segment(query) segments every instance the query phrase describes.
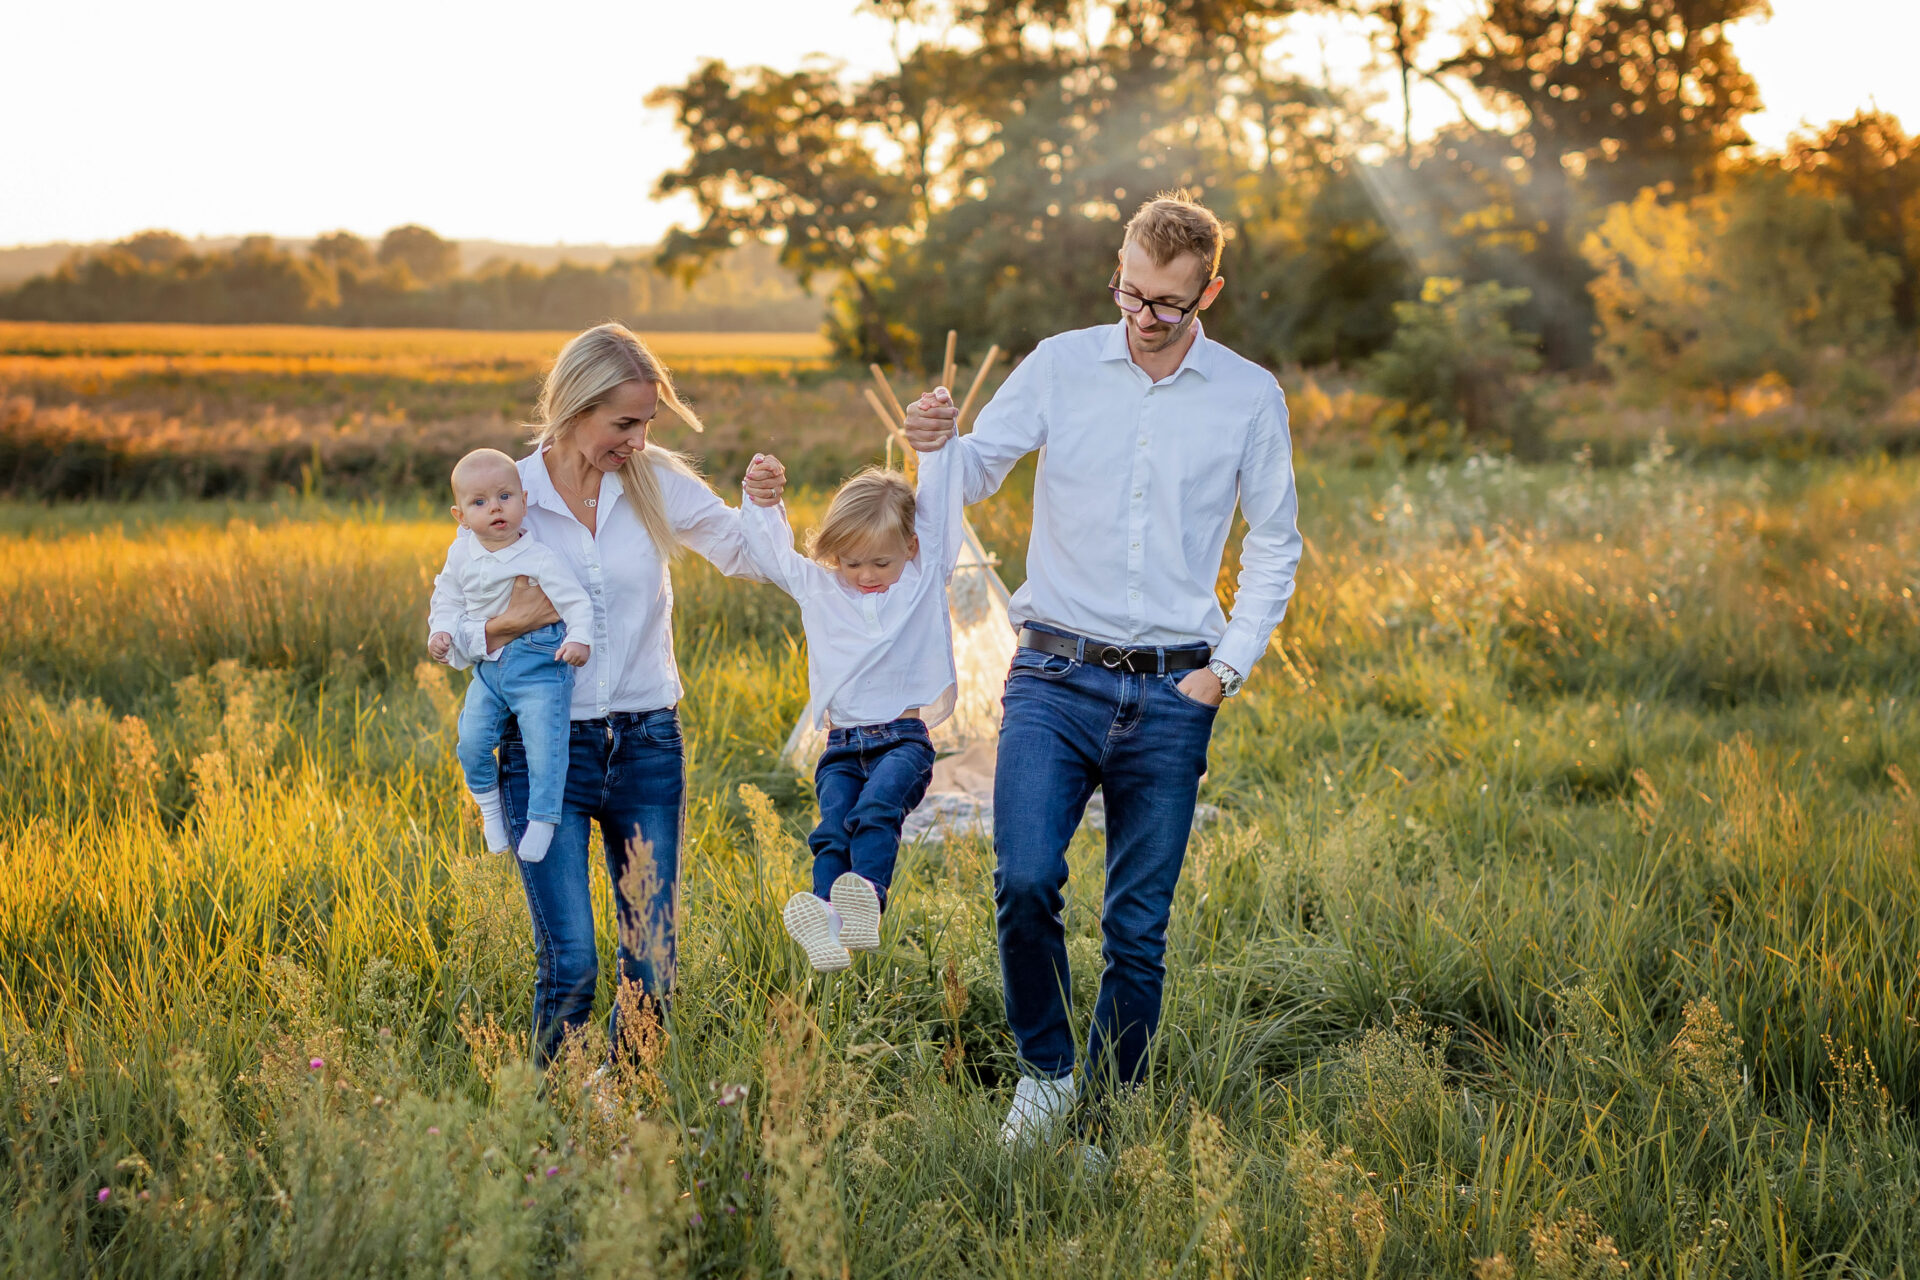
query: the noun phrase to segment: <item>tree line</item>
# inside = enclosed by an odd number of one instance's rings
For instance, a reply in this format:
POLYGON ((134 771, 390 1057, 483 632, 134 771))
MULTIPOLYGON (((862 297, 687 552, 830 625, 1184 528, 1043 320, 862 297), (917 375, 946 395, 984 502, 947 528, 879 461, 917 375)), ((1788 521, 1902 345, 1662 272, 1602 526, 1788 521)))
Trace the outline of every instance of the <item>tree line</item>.
MULTIPOLYGON (((1210 330, 1261 362, 1363 365, 1402 383, 1441 348, 1463 354, 1484 338, 1504 344, 1487 370, 1442 369, 1442 380, 1507 379, 1529 369, 1613 368, 1668 385, 1712 386, 1768 376, 1872 384, 1857 363, 1914 334, 1920 263, 1920 155, 1896 119, 1868 112, 1761 156, 1741 126, 1761 97, 1728 41, 1728 25, 1765 10, 1765 0, 1487 0, 1452 40, 1440 41, 1429 0, 871 0, 872 8, 933 35, 908 48, 889 71, 858 79, 825 62, 785 71, 710 62, 651 101, 674 112, 691 158, 659 181, 659 194, 691 193, 701 222, 667 238, 660 260, 692 269, 743 243, 770 241, 801 280, 827 283, 830 334, 847 357, 933 365, 948 328, 1019 351, 1058 328, 1112 317, 1104 285, 1120 222, 1147 196, 1175 186, 1198 190, 1237 230, 1222 267, 1231 285, 1206 320, 1210 330), (1318 82, 1286 70, 1272 51, 1304 14, 1336 9, 1365 22, 1402 92, 1430 83, 1453 98, 1458 119, 1423 140, 1408 115, 1386 126, 1366 112, 1368 85, 1318 82), (1836 344, 1856 363, 1850 372, 1828 368, 1836 344)), ((1441 397, 1469 417, 1481 391, 1455 387, 1441 397)))
POLYGON ((622 258, 597 266, 563 261, 547 270, 496 258, 472 273, 461 272, 458 245, 419 225, 392 228, 375 244, 342 230, 322 235, 299 253, 268 236, 248 236, 232 249, 197 253, 189 240, 169 231, 145 231, 102 249, 77 253, 57 269, 0 292, 0 319, 228 323, 311 323, 356 326, 492 329, 577 328, 617 317, 640 328, 785 331, 814 329, 821 306, 795 283, 768 246, 752 245, 726 257, 694 288, 645 258, 622 258))

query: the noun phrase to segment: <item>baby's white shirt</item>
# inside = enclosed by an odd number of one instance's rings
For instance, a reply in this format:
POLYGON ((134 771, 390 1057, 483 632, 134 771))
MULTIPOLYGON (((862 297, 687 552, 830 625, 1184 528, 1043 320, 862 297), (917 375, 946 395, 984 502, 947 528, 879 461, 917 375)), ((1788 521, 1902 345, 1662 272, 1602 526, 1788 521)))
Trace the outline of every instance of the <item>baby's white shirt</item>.
POLYGON ((742 505, 742 528, 753 565, 800 603, 809 656, 810 701, 806 720, 817 727, 830 717, 833 727, 883 724, 916 707, 930 729, 951 716, 957 688, 947 588, 962 546, 962 469, 954 463, 956 449, 919 454, 915 529, 920 553, 906 565, 900 579, 885 592, 863 593, 846 585, 835 572, 796 551, 784 504, 762 508, 746 498, 742 505))
POLYGON ((470 619, 483 623, 506 610, 515 579, 523 575, 537 582, 566 626, 565 641, 591 645, 593 637, 593 606, 586 592, 550 548, 523 532, 516 541, 497 551, 486 548, 477 537, 463 529, 450 546, 443 571, 448 581, 457 584, 465 614, 470 619))

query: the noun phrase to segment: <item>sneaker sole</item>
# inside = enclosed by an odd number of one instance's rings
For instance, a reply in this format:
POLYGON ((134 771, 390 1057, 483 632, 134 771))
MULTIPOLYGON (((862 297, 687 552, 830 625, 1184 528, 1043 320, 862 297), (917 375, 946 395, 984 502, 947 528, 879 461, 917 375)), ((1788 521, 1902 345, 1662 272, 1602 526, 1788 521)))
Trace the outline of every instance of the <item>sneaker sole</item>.
POLYGON ((881 913, 877 893, 869 882, 856 873, 848 872, 835 879, 830 891, 832 905, 841 915, 840 945, 849 951, 871 951, 879 948, 878 925, 881 913))
POLYGON ((829 972, 847 969, 850 965, 850 957, 846 948, 834 938, 827 904, 811 893, 801 892, 794 894, 783 910, 783 920, 790 937, 805 950, 810 963, 816 971, 829 972))

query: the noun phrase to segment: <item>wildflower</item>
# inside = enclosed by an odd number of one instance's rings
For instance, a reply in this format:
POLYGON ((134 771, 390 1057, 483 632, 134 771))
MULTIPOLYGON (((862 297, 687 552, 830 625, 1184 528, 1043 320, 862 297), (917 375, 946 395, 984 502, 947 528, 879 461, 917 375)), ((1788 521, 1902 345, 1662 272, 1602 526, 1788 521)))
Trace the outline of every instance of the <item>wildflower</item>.
POLYGON ((324 1068, 325 1064, 324 1059, 316 1056, 310 1060, 309 1064, 310 1070, 318 1071, 324 1068))
POLYGON ((427 1130, 427 1134, 437 1136, 442 1132, 438 1126, 431 1126, 427 1130))
POLYGON ((734 1216, 737 1212, 736 1207, 730 1204, 723 1206, 723 1212, 729 1216, 734 1216))
POLYGON ((102 1186, 99 1190, 96 1198, 98 1202, 104 1203, 110 1198, 111 1192, 110 1187, 102 1186))
POLYGON ((730 1083, 720 1087, 718 1100, 720 1105, 724 1107, 733 1106, 744 1100, 748 1092, 748 1085, 743 1083, 736 1084, 730 1083))
POLYGON ((549 1166, 545 1171, 545 1176, 551 1178, 557 1175, 560 1171, 557 1166, 549 1166))
POLYGON ((702 1226, 704 1222, 703 1216, 696 1212, 691 1217, 690 1221, 693 1226, 698 1227, 702 1226))

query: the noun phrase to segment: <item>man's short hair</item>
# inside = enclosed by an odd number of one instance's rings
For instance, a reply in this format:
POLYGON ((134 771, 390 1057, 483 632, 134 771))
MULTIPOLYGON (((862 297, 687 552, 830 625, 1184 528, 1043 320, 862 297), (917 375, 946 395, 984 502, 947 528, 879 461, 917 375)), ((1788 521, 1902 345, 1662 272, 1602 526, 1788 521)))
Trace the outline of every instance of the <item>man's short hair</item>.
POLYGON ((1225 237, 1224 227, 1218 218, 1185 188, 1161 193, 1144 203, 1127 223, 1123 245, 1139 243, 1157 265, 1166 266, 1183 254, 1197 255, 1206 265, 1209 282, 1218 273, 1225 237))

